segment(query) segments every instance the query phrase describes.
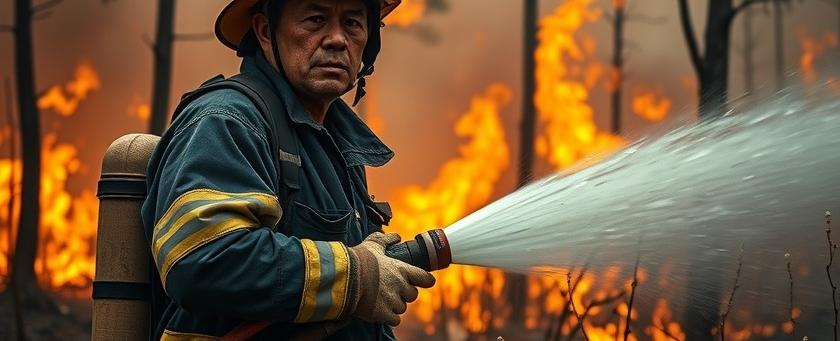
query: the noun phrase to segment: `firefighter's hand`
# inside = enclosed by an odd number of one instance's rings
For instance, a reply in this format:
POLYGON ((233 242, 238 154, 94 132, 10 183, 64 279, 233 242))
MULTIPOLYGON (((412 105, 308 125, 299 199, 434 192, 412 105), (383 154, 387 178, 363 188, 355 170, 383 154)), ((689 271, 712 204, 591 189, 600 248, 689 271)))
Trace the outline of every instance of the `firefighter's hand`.
POLYGON ((418 293, 417 287, 430 288, 435 284, 435 278, 431 273, 414 266, 386 256, 384 252, 385 248, 400 241, 400 236, 394 233, 384 234, 376 232, 370 235, 361 244, 350 249, 357 259, 360 277, 359 284, 360 297, 353 315, 368 322, 377 323, 385 323, 396 327, 400 322, 400 315, 406 311, 407 304, 417 299, 418 293))

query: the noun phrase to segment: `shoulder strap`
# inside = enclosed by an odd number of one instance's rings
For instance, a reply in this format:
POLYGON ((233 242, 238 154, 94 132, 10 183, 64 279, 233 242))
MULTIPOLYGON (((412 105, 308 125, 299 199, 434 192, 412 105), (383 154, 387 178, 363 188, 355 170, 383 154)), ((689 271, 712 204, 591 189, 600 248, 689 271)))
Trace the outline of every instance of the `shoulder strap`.
MULTIPOLYGON (((227 79, 219 75, 203 83, 198 89, 184 94, 172 117, 173 122, 178 116, 191 102, 205 94, 215 90, 224 89, 230 89, 238 91, 250 99, 259 110, 263 118, 270 128, 269 137, 270 146, 281 183, 276 194, 280 200, 284 213, 288 212, 287 208, 293 197, 300 189, 300 176, 301 168, 300 149, 296 131, 293 127, 283 104, 271 86, 245 74, 240 74, 227 79)), ((281 224, 285 221, 288 215, 283 213, 281 220, 281 224)))

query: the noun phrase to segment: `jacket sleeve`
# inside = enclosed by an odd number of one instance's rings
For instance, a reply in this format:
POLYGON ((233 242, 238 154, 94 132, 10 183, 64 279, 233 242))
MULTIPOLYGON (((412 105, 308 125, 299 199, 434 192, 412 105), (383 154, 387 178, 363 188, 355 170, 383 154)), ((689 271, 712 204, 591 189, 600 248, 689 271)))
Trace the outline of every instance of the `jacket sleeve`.
POLYGON ((145 224, 153 258, 167 295, 183 308, 197 313, 253 320, 267 320, 299 323, 338 319, 352 312, 358 299, 358 280, 357 261, 342 243, 301 240, 281 234, 273 229, 283 213, 272 188, 276 182, 275 168, 265 134, 252 122, 227 110, 203 108, 200 113, 180 122, 164 135, 149 164, 150 188, 144 207, 145 224))

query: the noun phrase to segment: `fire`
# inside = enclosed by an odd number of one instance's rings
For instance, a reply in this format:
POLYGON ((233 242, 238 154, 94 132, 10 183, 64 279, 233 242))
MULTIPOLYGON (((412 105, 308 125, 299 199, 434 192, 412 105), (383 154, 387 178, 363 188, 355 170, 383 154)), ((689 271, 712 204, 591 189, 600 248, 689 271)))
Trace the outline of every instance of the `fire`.
MULTIPOLYGON (((69 192, 66 185, 70 177, 82 170, 77 148, 70 143, 59 143, 57 133, 46 133, 42 139, 42 171, 41 178, 39 242, 35 270, 42 285, 47 288, 60 289, 69 294, 86 295, 91 285, 94 274, 94 248, 97 222, 98 202, 93 190, 87 189, 76 195, 69 192)), ((0 274, 8 274, 10 267, 8 256, 13 250, 17 226, 21 176, 21 160, 14 158, 0 160, 0 196, 0 203, 4 209, 0 210, 0 220, 6 228, 0 231, 0 274)), ((75 78, 63 87, 56 85, 37 101, 41 110, 51 109, 62 117, 72 116, 90 92, 99 88, 100 84, 96 71, 88 64, 82 63, 77 67, 75 78)))
MULTIPOLYGON (((484 204, 489 200, 496 185, 509 164, 509 150, 506 143, 503 125, 499 116, 501 109, 510 102, 512 94, 510 87, 499 84, 488 86, 484 94, 473 98, 469 109, 456 123, 454 128, 457 136, 467 139, 466 143, 459 147, 459 155, 445 163, 440 169, 438 176, 426 187, 410 186, 397 190, 392 202, 396 215, 390 225, 398 227, 402 236, 409 238, 432 227, 448 225, 484 204)), ((427 334, 433 334, 438 323, 436 317, 441 309, 454 310, 467 330, 474 333, 485 331, 491 323, 502 324, 508 313, 498 313, 506 306, 500 299, 503 293, 504 275, 502 271, 456 266, 436 274, 439 283, 435 288, 423 291, 412 309, 419 321, 425 324, 427 334), (487 297, 500 304, 484 304, 487 297)))
POLYGON ((537 86, 535 101, 538 112, 538 126, 543 128, 536 141, 536 153, 546 158, 551 165, 558 169, 564 168, 589 155, 613 150, 623 144, 620 137, 599 130, 594 121, 594 110, 588 102, 591 82, 581 81, 580 70, 587 70, 586 64, 593 65, 587 58, 591 56, 595 48, 594 44, 583 44, 576 36, 584 24, 598 20, 601 11, 592 7, 592 0, 570 0, 559 5, 552 14, 541 19, 538 35, 539 43, 536 53, 536 72, 537 86))
POLYGON ((130 106, 128 110, 128 115, 137 119, 141 121, 146 122, 150 120, 151 116, 151 110, 149 104, 136 104, 130 106))
POLYGON ((426 0, 403 0, 400 6, 395 9, 393 13, 386 17, 385 22, 388 25, 395 25, 401 27, 407 27, 419 21, 423 16, 426 11, 426 0))
POLYGON ((0 219, 3 223, 3 227, 0 231, 0 274, 5 276, 9 273, 10 267, 9 260, 7 256, 14 247, 15 234, 13 232, 18 220, 19 197, 21 174, 21 162, 17 159, 4 159, 0 161, 0 181, 3 185, 0 189, 0 204, 5 209, 0 209, 0 219))
POLYGON ((663 120, 668 114, 672 105, 671 99, 666 96, 661 94, 657 91, 647 90, 641 90, 632 98, 632 109, 635 114, 649 121, 656 122, 663 120))
POLYGON ((37 107, 42 110, 52 110, 62 116, 69 116, 76 112, 79 105, 87 96, 92 91, 100 89, 100 80, 95 70, 88 63, 81 63, 77 68, 75 72, 75 78, 67 83, 63 88, 59 85, 55 85, 50 88, 37 100, 37 107))
POLYGON ((805 29, 801 29, 799 33, 802 52, 800 56, 800 69, 803 79, 807 83, 813 83, 816 79, 816 75, 814 67, 815 60, 828 49, 838 45, 838 38, 833 32, 825 32, 822 37, 814 39, 805 29))
MULTIPOLYGON (((50 133, 43 138, 42 153, 41 202, 39 237, 39 252, 35 265, 36 273, 44 286, 53 289, 66 289, 84 294, 84 290, 89 289, 94 273, 94 248, 98 210, 98 202, 93 190, 86 190, 75 196, 68 192, 66 184, 69 177, 80 170, 81 164, 77 156, 77 149, 69 144, 57 142, 57 134, 50 133)), ((5 185, 0 187, 0 203, 5 209, 11 204, 19 206, 21 171, 21 162, 17 159, 0 160, 0 182, 5 185)), ((8 255, 14 247, 14 234, 7 228, 0 231, 0 273, 8 274, 9 268, 8 255)), ((5 226, 13 226, 16 230, 18 218, 16 209, 10 218, 8 209, 0 210, 0 218, 5 226)))
POLYGON ((66 185, 69 176, 79 171, 81 165, 77 155, 77 149, 70 144, 58 143, 56 134, 48 134, 44 137, 42 152, 43 159, 42 163, 43 171, 41 179, 41 223, 39 235, 39 256, 36 262, 36 272, 47 287, 57 289, 87 289, 91 284, 94 274, 94 262, 96 231, 98 212, 98 201, 93 190, 85 190, 75 196, 68 192, 66 185))

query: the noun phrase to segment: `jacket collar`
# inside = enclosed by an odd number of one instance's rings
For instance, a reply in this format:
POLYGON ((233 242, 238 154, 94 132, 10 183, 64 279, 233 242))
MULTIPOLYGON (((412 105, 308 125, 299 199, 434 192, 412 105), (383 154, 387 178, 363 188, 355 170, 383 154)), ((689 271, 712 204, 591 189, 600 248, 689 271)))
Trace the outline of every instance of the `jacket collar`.
POLYGON ((285 78, 271 66, 261 53, 257 53, 256 56, 248 56, 243 59, 240 72, 252 74, 270 82, 277 91, 285 110, 291 121, 297 124, 304 125, 316 130, 326 130, 333 138, 349 167, 362 165, 378 167, 384 165, 393 158, 394 152, 383 143, 343 100, 339 98, 332 103, 327 113, 324 126, 317 124, 305 110, 285 78))

